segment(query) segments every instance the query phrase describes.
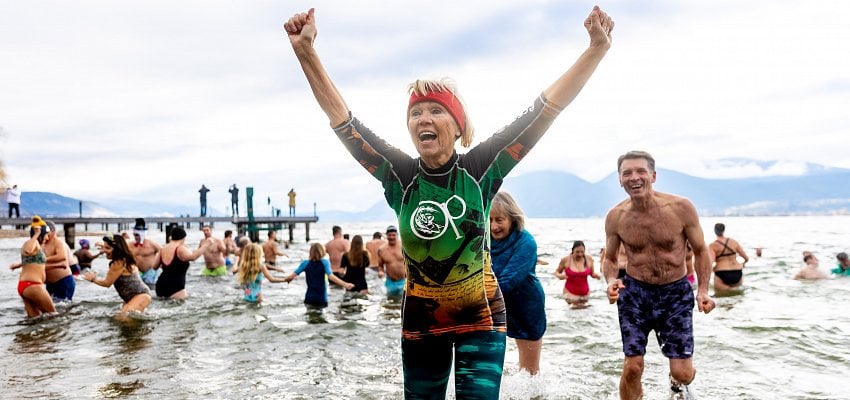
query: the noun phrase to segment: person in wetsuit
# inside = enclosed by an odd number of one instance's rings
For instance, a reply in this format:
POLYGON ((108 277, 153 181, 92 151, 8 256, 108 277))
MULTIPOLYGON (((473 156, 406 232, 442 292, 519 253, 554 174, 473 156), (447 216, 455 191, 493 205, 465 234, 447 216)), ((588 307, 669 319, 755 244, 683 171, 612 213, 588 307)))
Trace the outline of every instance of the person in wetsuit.
POLYGON ((199 247, 193 251, 185 246, 186 232, 182 227, 176 227, 172 230, 171 237, 172 241, 163 246, 161 253, 161 273, 156 283, 155 289, 157 297, 175 299, 181 300, 186 298, 188 294, 185 288, 186 276, 190 263, 203 255, 212 242, 208 239, 204 239, 199 243, 199 247))
POLYGON ((715 293, 727 291, 741 287, 743 283, 743 268, 749 259, 746 253, 742 247, 736 240, 724 236, 726 226, 722 223, 717 223, 714 227, 714 231, 716 235, 716 240, 709 245, 710 255, 714 264, 714 287, 715 293), (740 263, 737 258, 739 254, 745 262, 740 263))
POLYGON ((584 23, 590 38, 590 45, 574 64, 540 95, 511 123, 464 155, 454 151, 458 139, 463 147, 471 147, 474 131, 454 83, 449 80, 417 80, 408 87, 410 95, 406 116, 408 133, 420 157, 414 158, 387 143, 354 117, 323 66, 314 45, 317 32, 314 10, 294 15, 284 25, 292 47, 318 103, 327 116, 336 135, 362 167, 382 183, 386 200, 397 215, 407 273, 402 320, 402 356, 405 397, 410 398, 444 398, 454 362, 456 397, 498 398, 503 366, 506 338, 505 305, 490 263, 488 218, 491 202, 505 177, 539 140, 562 110, 576 97, 610 48, 613 20, 595 6, 584 23))

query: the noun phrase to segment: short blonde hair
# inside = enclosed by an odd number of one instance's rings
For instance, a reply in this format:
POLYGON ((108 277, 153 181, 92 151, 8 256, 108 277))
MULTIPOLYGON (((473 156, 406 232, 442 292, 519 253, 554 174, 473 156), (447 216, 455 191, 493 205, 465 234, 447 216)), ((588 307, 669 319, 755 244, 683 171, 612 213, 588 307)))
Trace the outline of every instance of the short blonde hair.
POLYGON ((512 223, 512 230, 520 231, 524 230, 524 216, 522 210, 514 199, 508 192, 500 191, 493 198, 490 210, 497 209, 505 213, 510 219, 512 223))
POLYGON ((408 93, 412 95, 423 96, 431 92, 449 92, 459 101, 464 113, 464 122, 465 128, 461 134, 460 140, 463 147, 470 147, 472 143, 474 135, 474 128, 470 120, 465 102, 458 92, 456 84, 453 79, 447 77, 443 77, 436 80, 418 79, 408 85, 408 93))

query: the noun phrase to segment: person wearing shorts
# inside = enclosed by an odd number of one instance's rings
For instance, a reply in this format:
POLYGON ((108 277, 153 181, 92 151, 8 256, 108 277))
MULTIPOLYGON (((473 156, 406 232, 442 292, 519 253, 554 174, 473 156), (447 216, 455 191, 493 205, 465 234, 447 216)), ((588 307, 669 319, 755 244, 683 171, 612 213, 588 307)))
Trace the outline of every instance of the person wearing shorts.
POLYGON ((649 153, 641 151, 629 151, 618 158, 619 183, 630 196, 610 210, 605 221, 606 249, 618 249, 622 243, 627 260, 626 273, 622 278, 618 278, 619 251, 605 252, 603 262, 609 302, 618 304, 619 320, 625 357, 619 387, 620 399, 639 399, 643 397, 641 380, 644 369, 644 359, 649 331, 655 331, 662 353, 669 359, 671 399, 692 399, 690 387, 696 373, 693 363, 694 345, 692 321, 694 302, 702 312, 708 313, 716 307, 708 292, 708 282, 711 272, 711 263, 696 209, 688 199, 678 196, 654 191, 652 186, 656 179, 655 160, 649 153), (688 243, 692 249, 698 288, 695 296, 688 281, 685 258, 688 253, 688 243))
POLYGON ((402 278, 398 280, 394 280, 390 277, 386 277, 385 285, 387 296, 395 297, 399 297, 403 295, 406 281, 406 279, 402 278))
POLYGON ((662 352, 667 359, 683 359, 692 357, 694 348, 692 320, 694 300, 693 292, 687 278, 663 285, 653 285, 638 281, 627 274, 623 280, 625 288, 620 290, 618 303, 618 311, 624 354, 628 357, 645 355, 649 331, 654 331, 662 352))

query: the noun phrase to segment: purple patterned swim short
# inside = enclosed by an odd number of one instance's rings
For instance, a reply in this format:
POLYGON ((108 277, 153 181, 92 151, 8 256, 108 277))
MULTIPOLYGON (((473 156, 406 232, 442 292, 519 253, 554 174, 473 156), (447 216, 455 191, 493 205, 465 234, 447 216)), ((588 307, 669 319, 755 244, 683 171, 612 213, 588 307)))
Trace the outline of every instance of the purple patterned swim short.
POLYGON ((624 355, 629 356, 645 355, 649 332, 654 330, 659 344, 665 357, 675 359, 692 358, 694 346, 692 318, 695 302, 692 289, 686 277, 672 283, 661 285, 653 285, 638 281, 627 274, 623 279, 625 287, 619 291, 618 308, 624 355))

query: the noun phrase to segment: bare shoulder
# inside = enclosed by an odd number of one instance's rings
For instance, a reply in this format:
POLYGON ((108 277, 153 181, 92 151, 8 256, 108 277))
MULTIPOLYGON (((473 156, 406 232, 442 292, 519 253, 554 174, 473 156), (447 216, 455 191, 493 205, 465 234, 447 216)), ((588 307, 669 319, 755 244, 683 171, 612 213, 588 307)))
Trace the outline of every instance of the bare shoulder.
POLYGON ((607 215, 609 217, 617 217, 623 213, 623 212, 627 211, 631 204, 632 200, 627 198, 614 206, 609 211, 607 215))
POLYGON ((607 214, 605 220, 605 230, 609 233, 617 230, 618 225, 623 216, 627 213, 631 203, 631 199, 626 199, 613 207, 607 214))
POLYGON ((655 192, 660 204, 675 207, 679 210, 687 211, 688 210, 696 210, 693 204, 688 198, 672 194, 667 193, 655 192))

